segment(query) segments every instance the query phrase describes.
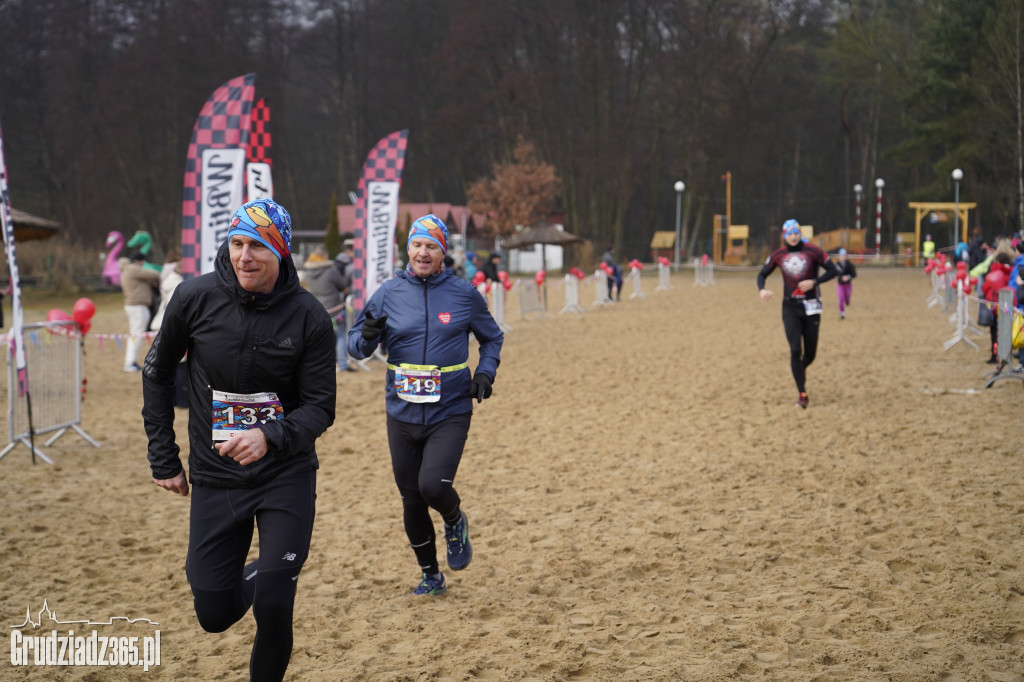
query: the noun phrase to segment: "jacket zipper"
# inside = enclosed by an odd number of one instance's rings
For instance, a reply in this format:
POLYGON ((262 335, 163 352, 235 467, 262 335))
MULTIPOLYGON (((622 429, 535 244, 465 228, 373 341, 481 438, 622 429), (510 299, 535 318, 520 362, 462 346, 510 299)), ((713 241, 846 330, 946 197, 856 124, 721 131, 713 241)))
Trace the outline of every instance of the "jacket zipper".
MULTIPOLYGON (((247 362, 237 364, 235 372, 235 386, 242 385, 239 373, 245 368, 252 366, 255 362, 255 354, 257 350, 255 341, 252 337, 252 330, 251 323, 252 319, 248 305, 243 305, 243 335, 242 356, 245 357, 247 348, 250 349, 251 354, 247 362)), ((243 468, 243 476, 248 482, 252 482, 255 478, 256 472, 256 467, 250 465, 243 468)), ((249 305, 253 304, 255 300, 255 296, 250 296, 248 303, 249 305)))
MULTIPOLYGON (((427 350, 429 346, 429 307, 428 284, 426 280, 423 281, 424 293, 425 327, 424 332, 424 341, 422 361, 421 364, 427 365, 427 350)), ((423 424, 427 422, 427 403, 421 403, 423 424)))

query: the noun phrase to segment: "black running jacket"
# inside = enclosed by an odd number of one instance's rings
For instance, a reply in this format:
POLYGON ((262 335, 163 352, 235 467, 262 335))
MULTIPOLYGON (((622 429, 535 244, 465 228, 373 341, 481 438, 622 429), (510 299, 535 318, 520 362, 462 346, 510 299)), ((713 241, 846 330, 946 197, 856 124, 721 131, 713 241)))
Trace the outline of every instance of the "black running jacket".
POLYGON ((181 282, 171 297, 160 329, 146 357, 143 372, 143 419, 149 440, 148 458, 154 479, 171 479, 183 470, 174 431, 173 382, 177 363, 186 356, 189 408, 189 480, 195 485, 226 488, 254 487, 283 474, 319 468, 314 442, 334 422, 336 399, 335 350, 336 337, 328 314, 314 296, 301 287, 291 258, 284 258, 274 291, 267 295, 250 293, 238 286, 225 243, 217 253, 214 272, 181 282), (265 392, 277 393, 284 410, 283 418, 258 426, 266 433, 269 450, 264 457, 246 467, 218 454, 212 443, 212 390, 247 394, 265 392))

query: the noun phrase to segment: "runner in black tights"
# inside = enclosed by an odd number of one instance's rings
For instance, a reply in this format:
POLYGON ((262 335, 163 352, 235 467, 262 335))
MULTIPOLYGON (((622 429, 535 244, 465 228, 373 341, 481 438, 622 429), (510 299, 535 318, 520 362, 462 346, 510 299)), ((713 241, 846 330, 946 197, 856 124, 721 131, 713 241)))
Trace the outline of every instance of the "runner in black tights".
POLYGON ((279 682, 285 675, 293 645, 293 612, 297 581, 308 555, 315 514, 317 456, 314 442, 334 421, 337 389, 334 370, 336 339, 331 320, 323 306, 301 286, 290 254, 291 224, 287 210, 270 200, 257 200, 241 206, 231 219, 227 238, 216 254, 213 272, 182 282, 170 298, 160 330, 146 356, 143 374, 143 419, 149 440, 148 455, 155 486, 192 499, 185 570, 198 623, 207 632, 222 633, 252 610, 257 629, 250 656, 250 680, 279 682), (175 430, 174 392, 178 362, 186 355, 188 398, 188 477, 181 461, 175 430), (246 566, 255 528, 259 535, 259 558, 246 566))
POLYGON ((474 405, 491 396, 500 358, 504 334, 488 310, 486 301, 472 284, 457 276, 445 263, 449 240, 448 228, 439 217, 431 213, 412 223, 407 240, 408 267, 381 285, 366 302, 349 331, 348 353, 357 359, 371 356, 380 344, 388 348, 388 367, 385 394, 387 432, 394 479, 401 496, 404 528, 423 577, 412 593, 422 596, 438 596, 447 592, 447 582, 437 557, 435 527, 430 513, 433 508, 443 519, 448 569, 455 571, 467 569, 473 556, 468 520, 454 484, 468 437, 474 405), (479 358, 474 371, 470 370, 470 336, 475 337, 479 358))
POLYGON ((790 350, 791 370, 799 392, 797 405, 805 409, 809 401, 806 389, 806 368, 815 360, 821 316, 820 284, 837 276, 838 272, 826 253, 818 247, 804 242, 798 221, 791 219, 783 224, 784 246, 771 254, 757 275, 757 284, 761 300, 768 300, 774 293, 765 288, 766 279, 777 267, 782 271, 784 289, 782 308, 783 323, 790 350), (819 277, 819 268, 825 270, 819 277))

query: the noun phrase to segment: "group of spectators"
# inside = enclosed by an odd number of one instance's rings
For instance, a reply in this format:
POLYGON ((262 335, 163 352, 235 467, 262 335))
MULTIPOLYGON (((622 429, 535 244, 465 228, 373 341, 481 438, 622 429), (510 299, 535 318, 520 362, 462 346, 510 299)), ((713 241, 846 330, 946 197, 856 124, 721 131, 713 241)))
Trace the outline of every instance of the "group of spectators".
MULTIPOLYGON (((1011 236, 1005 234, 996 236, 991 242, 986 242, 980 228, 975 228, 970 244, 962 240, 955 246, 952 256, 953 263, 965 263, 969 276, 977 279, 979 283, 979 296, 987 303, 979 315, 979 323, 990 328, 990 354, 986 362, 994 365, 1000 363, 997 343, 999 310, 997 304, 999 290, 1008 287, 1014 291, 1014 306, 1024 312, 1024 272, 1021 268, 1024 263, 1024 236, 1019 232, 1011 236)), ((935 244, 929 233, 922 244, 922 254, 926 260, 935 256, 935 244)), ((1019 363, 1013 372, 1024 373, 1024 349, 1018 352, 1019 363)))
MULTIPOLYGON (((975 229, 971 243, 968 247, 966 255, 969 275, 976 278, 980 285, 980 295, 988 304, 992 312, 990 329, 991 353, 986 362, 991 365, 999 363, 997 336, 999 310, 997 304, 999 290, 1008 287, 1014 291, 1014 306, 1024 311, 1024 279, 1021 268, 1024 263, 1024 240, 1019 233, 1012 236, 999 235, 990 243, 986 243, 979 229, 975 229)), ((1024 373, 1024 349, 1018 352, 1018 366, 1012 369, 1013 372, 1024 373)))

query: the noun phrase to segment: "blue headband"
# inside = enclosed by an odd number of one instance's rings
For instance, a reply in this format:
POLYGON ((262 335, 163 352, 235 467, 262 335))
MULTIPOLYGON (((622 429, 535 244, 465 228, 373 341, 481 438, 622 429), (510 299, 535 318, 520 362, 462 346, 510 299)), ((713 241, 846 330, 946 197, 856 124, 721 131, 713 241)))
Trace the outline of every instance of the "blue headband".
POLYGON ((802 235, 799 224, 795 219, 789 219, 784 222, 782 227, 783 231, 783 237, 788 236, 791 234, 798 234, 802 235))
POLYGON ((407 243, 407 251, 409 246, 414 238, 425 238, 435 242, 441 247, 443 253, 447 253, 449 237, 448 228, 441 219, 434 214, 428 214, 415 221, 410 228, 407 243))
POLYGON ((264 244, 280 259, 290 254, 291 232, 291 219, 286 209, 270 199, 259 199, 242 205, 234 214, 231 221, 228 238, 237 234, 249 237, 264 244))

